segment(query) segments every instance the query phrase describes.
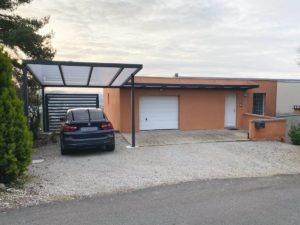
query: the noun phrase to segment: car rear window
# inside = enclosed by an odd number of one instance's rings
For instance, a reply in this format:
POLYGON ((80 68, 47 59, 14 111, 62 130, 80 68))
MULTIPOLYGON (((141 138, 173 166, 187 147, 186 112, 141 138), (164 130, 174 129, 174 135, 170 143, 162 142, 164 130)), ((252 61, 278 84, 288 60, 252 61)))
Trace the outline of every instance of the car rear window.
POLYGON ((105 117, 102 111, 98 110, 90 110, 90 120, 93 121, 101 121, 105 120, 105 117))
POLYGON ((89 110, 85 109, 87 110, 76 110, 72 111, 74 117, 74 121, 79 122, 85 122, 90 120, 91 121, 101 121, 105 120, 105 117, 102 111, 98 110, 89 110))
POLYGON ((74 121, 78 122, 89 121, 89 115, 87 110, 74 110, 76 111, 72 111, 73 115, 73 117, 74 121))

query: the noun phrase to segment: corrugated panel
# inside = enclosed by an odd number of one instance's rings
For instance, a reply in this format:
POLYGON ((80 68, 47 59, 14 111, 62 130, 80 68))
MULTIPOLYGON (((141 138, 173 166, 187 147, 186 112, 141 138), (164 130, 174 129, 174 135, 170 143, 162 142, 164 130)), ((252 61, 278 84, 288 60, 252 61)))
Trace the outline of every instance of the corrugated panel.
POLYGON ((46 125, 46 131, 59 131, 61 124, 60 118, 64 116, 67 110, 71 108, 98 108, 99 106, 99 102, 98 95, 96 94, 46 94, 45 96, 46 102, 45 100, 46 108, 46 118, 44 121, 46 122, 45 127, 46 125))

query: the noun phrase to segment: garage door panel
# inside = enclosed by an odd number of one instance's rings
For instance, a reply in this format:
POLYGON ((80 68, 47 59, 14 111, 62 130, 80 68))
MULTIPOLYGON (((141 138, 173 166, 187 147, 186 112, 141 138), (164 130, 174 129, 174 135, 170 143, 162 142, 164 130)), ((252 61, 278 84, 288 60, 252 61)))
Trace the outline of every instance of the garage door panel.
POLYGON ((140 99, 140 130, 166 129, 178 129, 178 96, 141 96, 140 99))

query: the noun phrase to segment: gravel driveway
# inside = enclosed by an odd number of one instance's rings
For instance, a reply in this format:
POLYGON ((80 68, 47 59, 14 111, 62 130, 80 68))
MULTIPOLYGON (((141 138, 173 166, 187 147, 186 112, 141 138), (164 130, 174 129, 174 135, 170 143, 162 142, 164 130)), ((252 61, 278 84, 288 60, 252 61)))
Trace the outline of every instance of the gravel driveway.
POLYGON ((3 195, 1 203, 8 201, 1 207, 25 206, 55 200, 71 199, 76 197, 87 196, 139 189, 159 185, 203 179, 268 176, 278 174, 296 174, 300 172, 300 147, 277 142, 226 142, 176 145, 144 147, 133 149, 125 148, 128 144, 121 135, 116 135, 117 145, 115 152, 91 151, 65 156, 61 156, 59 152, 59 145, 49 145, 40 149, 35 158, 42 158, 46 161, 31 166, 29 172, 34 178, 27 186, 20 196, 7 200, 3 195), (9 203, 15 201, 15 206, 9 203))

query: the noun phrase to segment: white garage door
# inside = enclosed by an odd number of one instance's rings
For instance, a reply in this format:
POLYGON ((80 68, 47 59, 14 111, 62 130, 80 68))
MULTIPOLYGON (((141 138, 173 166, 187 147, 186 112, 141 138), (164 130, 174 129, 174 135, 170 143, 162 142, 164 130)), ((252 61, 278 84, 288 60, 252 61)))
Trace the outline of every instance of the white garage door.
POLYGON ((178 129, 178 96, 141 96, 139 104, 139 118, 140 130, 168 129, 178 129))

